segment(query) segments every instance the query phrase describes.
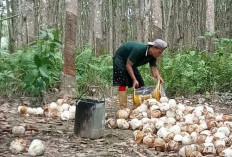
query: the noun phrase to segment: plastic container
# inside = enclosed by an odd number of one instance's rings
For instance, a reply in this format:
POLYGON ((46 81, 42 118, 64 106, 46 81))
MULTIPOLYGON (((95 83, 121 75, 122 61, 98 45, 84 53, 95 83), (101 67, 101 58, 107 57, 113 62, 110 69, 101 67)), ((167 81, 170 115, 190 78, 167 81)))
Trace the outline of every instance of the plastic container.
POLYGON ((77 102, 76 107, 75 122, 74 131, 76 135, 82 137, 86 138, 95 139, 102 137, 104 133, 105 125, 105 101, 94 100, 90 99, 82 99, 78 101, 77 102))

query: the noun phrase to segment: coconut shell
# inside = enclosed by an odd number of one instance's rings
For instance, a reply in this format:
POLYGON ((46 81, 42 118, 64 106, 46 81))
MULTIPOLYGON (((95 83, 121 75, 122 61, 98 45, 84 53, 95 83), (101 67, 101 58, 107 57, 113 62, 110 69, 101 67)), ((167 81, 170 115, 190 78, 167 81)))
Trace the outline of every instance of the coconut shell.
POLYGON ((10 145, 9 150, 10 150, 12 154, 18 154, 22 152, 25 152, 26 150, 27 142, 25 140, 21 139, 16 139, 10 143, 10 145))
POLYGON ((177 142, 172 140, 168 142, 167 147, 167 151, 178 151, 180 149, 181 143, 182 142, 177 142))
POLYGON ((197 138, 196 143, 199 144, 205 143, 205 138, 206 140, 207 135, 200 134, 197 138))
POLYGON ((213 144, 211 143, 204 143, 203 152, 202 154, 205 155, 211 155, 216 154, 216 150, 213 144))
POLYGON ((143 139, 145 135, 146 134, 142 131, 138 131, 138 132, 135 136, 135 142, 136 144, 141 143, 141 142, 143 139))
POLYGON ((216 146, 216 150, 217 154, 220 154, 226 147, 222 145, 218 145, 220 146, 216 146))
POLYGON ((186 157, 190 157, 190 156, 193 152, 197 150, 197 149, 196 145, 186 145, 185 148, 185 153, 186 157))
POLYGON ((223 115, 222 120, 223 118, 224 123, 226 121, 231 121, 232 120, 232 116, 228 115, 223 115))
POLYGON ((27 114, 27 108, 28 110, 27 106, 19 106, 19 113, 22 114, 27 114))
POLYGON ((202 157, 202 154, 201 153, 197 151, 193 151, 190 155, 190 157, 202 157))
POLYGON ((116 114, 117 119, 128 119, 129 115, 129 113, 125 110, 118 110, 116 114))
POLYGON ((166 150, 165 143, 163 139, 158 137, 159 138, 155 138, 153 145, 153 147, 154 147, 156 151, 164 152, 166 150))
POLYGON ((216 121, 209 121, 207 124, 208 129, 211 129, 215 127, 218 127, 218 122, 216 121))
POLYGON ((117 123, 115 119, 111 118, 109 118, 106 122, 108 128, 116 128, 117 127, 117 123))
POLYGON ((161 117, 161 111, 159 110, 152 110, 150 114, 151 114, 151 118, 157 118, 161 117))
POLYGON ((149 134, 143 138, 143 143, 149 147, 152 147, 154 141, 154 137, 150 134, 149 134))
POLYGON ((165 139, 165 143, 166 141, 168 144, 168 142, 173 140, 175 135, 174 133, 170 133, 165 137, 164 141, 165 139))
POLYGON ((64 99, 58 99, 56 103, 57 103, 58 106, 62 106, 63 102, 64 104, 64 99))

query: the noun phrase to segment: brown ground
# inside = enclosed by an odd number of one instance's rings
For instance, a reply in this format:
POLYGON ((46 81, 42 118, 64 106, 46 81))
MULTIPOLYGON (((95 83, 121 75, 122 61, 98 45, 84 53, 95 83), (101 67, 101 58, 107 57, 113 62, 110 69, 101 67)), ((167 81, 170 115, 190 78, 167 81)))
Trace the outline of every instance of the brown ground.
MULTIPOLYGON (((25 99, 8 99, 0 98, 0 156, 30 156, 27 152, 17 155, 12 155, 9 149, 10 142, 15 139, 11 132, 12 128, 17 125, 22 125, 27 126, 27 133, 21 138, 28 140, 28 144, 34 139, 40 139, 46 142, 46 149, 43 156, 55 157, 64 156, 70 157, 71 156, 86 157, 109 156, 115 156, 124 157, 128 156, 132 157, 139 156, 141 157, 146 156, 178 156, 173 152, 157 152, 152 148, 148 148, 142 144, 138 145, 133 143, 132 130, 105 129, 104 135, 101 139, 93 140, 80 138, 74 135, 74 121, 62 121, 59 119, 53 119, 45 117, 38 117, 32 116, 26 117, 17 113, 17 107, 25 103, 30 104, 30 102, 25 99)), ((181 97, 174 98, 179 102, 189 105, 195 105, 201 103, 207 103, 215 108, 215 112, 222 112, 225 114, 232 114, 232 93, 215 93, 210 95, 195 95, 187 98, 181 97)), ((113 117, 116 110, 117 99, 114 95, 110 97, 106 98, 106 108, 108 117, 113 117)), ((128 100, 131 106, 131 96, 128 100)))

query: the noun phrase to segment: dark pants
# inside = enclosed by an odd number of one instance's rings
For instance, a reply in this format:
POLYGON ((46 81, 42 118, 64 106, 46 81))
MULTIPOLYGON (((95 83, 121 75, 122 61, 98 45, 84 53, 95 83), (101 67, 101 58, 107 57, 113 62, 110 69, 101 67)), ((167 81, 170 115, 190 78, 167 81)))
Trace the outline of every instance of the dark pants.
MULTIPOLYGON (((115 63, 115 61, 113 61, 113 86, 128 86, 129 88, 133 86, 133 81, 125 68, 125 70, 119 68, 115 63)), ((134 74, 136 78, 139 83, 139 85, 140 87, 144 86, 144 82, 140 73, 138 69, 137 68, 133 68, 134 74)))

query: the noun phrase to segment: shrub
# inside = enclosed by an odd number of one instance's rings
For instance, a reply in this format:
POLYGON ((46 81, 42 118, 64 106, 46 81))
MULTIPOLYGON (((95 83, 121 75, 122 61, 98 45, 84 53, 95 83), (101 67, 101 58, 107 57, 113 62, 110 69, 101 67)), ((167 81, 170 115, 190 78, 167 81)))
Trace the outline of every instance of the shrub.
POLYGON ((82 50, 77 53, 75 62, 77 70, 76 71, 77 75, 76 80, 77 78, 78 89, 80 93, 83 93, 86 89, 87 88, 91 86, 100 86, 103 88, 110 88, 112 85, 112 68, 113 70, 112 63, 112 57, 109 55, 104 55, 97 57, 94 56, 92 52, 91 47, 87 46, 82 50))
POLYGON ((15 53, 11 54, 6 53, 0 55, 0 89, 4 94, 9 96, 13 94, 41 95, 44 92, 48 90, 59 82, 61 71, 61 54, 58 47, 62 46, 58 40, 58 32, 55 30, 49 30, 45 31, 41 31, 40 39, 33 45, 26 47, 23 51, 19 50, 15 53))

